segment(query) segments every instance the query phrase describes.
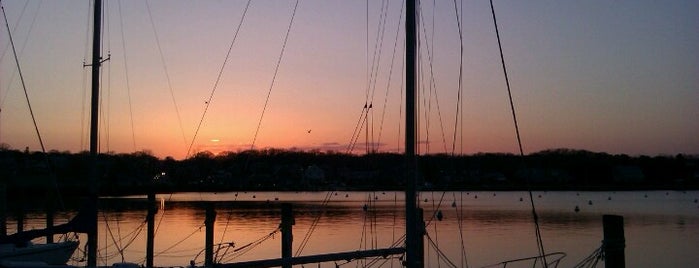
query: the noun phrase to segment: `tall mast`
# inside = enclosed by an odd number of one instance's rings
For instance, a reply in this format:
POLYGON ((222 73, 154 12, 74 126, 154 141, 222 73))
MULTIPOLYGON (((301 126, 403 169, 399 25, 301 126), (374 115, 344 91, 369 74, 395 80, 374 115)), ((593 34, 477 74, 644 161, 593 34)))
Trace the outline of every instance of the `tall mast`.
POLYGON ((417 17, 416 8, 416 0, 406 0, 406 50, 405 55, 406 69, 405 80, 406 90, 406 119, 405 142, 406 168, 406 190, 405 194, 406 222, 406 267, 410 268, 419 267, 423 267, 422 252, 423 235, 421 225, 423 220, 418 217, 418 211, 416 199, 416 189, 417 181, 415 145, 416 128, 415 119, 416 79, 417 67, 416 63, 417 47, 417 32, 416 21, 417 17))
POLYGON ((91 65, 92 69, 91 107, 90 142, 90 155, 92 163, 89 180, 89 206, 91 210, 90 214, 92 218, 87 236, 88 239, 87 244, 88 250, 87 267, 96 267, 97 261, 97 211, 98 191, 97 180, 98 134, 99 92, 99 78, 101 59, 101 43, 100 39, 101 35, 101 0, 94 0, 94 7, 93 36, 92 61, 91 65))

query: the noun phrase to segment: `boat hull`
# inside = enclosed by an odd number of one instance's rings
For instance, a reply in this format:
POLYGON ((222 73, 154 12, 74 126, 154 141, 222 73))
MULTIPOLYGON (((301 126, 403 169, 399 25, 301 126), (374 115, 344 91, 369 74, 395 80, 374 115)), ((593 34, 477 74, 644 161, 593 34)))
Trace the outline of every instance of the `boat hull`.
POLYGON ((39 262, 51 265, 63 265, 68 262, 79 244, 77 241, 67 241, 63 242, 46 244, 34 244, 23 247, 17 247, 13 244, 8 244, 0 245, 0 262, 7 261, 19 262, 26 261, 39 262))

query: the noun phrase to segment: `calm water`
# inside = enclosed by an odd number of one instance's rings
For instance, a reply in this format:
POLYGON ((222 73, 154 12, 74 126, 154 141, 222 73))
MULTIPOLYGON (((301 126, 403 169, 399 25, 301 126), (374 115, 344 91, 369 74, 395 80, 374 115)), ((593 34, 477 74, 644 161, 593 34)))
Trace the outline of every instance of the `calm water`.
MULTIPOLYGON (((275 232, 280 222, 280 203, 285 202, 293 203, 296 220, 294 227, 294 255, 307 255, 388 247, 404 233, 403 194, 394 192, 298 192, 241 192, 237 193, 189 193, 157 196, 160 208, 156 217, 155 266, 187 266, 193 259, 198 265, 203 263, 205 205, 211 201, 216 205, 215 241, 223 243, 234 242, 235 248, 219 251, 221 260, 231 262, 280 257, 281 235, 275 232), (310 236, 305 239, 315 220, 316 226, 310 236), (307 239, 306 245, 301 251, 300 246, 307 239)), ((559 267, 572 267, 602 245, 602 214, 624 215, 625 225, 627 267, 699 267, 699 191, 649 191, 642 192, 533 192, 546 252, 563 252, 567 254, 559 267), (577 205, 581 211, 574 212, 577 205)), ((537 255, 534 227, 527 192, 423 192, 420 197, 430 239, 458 267, 480 267, 511 259, 537 255), (440 221, 431 218, 435 211, 441 211, 444 218, 440 221)), ((147 203, 144 196, 104 198, 100 201, 100 265, 123 261, 145 264, 145 220, 147 203)), ((336 263, 346 267, 400 267, 398 259, 389 259, 376 262, 369 260, 336 263)), ((431 267, 448 266, 427 241, 425 258, 431 267)), ((25 229, 40 228, 44 223, 43 213, 29 211, 25 229)), ((75 212, 67 212, 56 215, 56 223, 64 223, 75 212)), ((16 230, 15 218, 10 218, 8 225, 10 234, 16 230)), ((320 267, 335 267, 335 263, 321 263, 320 267)), ((76 252, 75 259, 82 258, 82 252, 76 252)), ((84 243, 87 239, 81 235, 80 240, 84 243)), ((316 263, 305 267, 318 267, 316 263)))

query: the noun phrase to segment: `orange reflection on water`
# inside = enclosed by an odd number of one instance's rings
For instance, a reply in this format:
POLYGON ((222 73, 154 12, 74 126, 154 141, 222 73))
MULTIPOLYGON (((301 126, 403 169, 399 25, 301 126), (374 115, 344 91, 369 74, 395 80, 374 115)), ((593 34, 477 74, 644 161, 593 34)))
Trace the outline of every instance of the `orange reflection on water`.
MULTIPOLYGON (((307 255, 390 247, 395 241, 399 245, 404 232, 403 195, 395 192, 248 192, 235 193, 188 193, 158 196, 160 208, 155 218, 155 266, 186 266, 193 260, 199 265, 203 263, 205 207, 213 202, 217 213, 214 234, 218 262, 228 262, 280 258, 281 237, 277 230, 281 220, 281 202, 293 203, 295 217, 293 254, 307 255), (314 231, 302 249, 306 236, 314 224, 314 231)), ((699 192, 625 192, 621 193, 603 192, 543 192, 534 194, 546 252, 562 251, 567 254, 561 265, 572 266, 599 247, 602 236, 601 215, 611 213, 624 215, 626 224, 627 264, 634 267, 670 266, 691 267, 699 265, 691 252, 699 252, 699 209, 693 201, 699 196, 699 192), (659 240, 668 250, 659 250, 654 245, 659 240), (579 212, 573 211, 575 206, 581 207, 579 212)), ((434 193, 426 192, 419 197, 427 227, 425 260, 432 266, 445 262, 444 257, 438 256, 432 245, 437 246, 455 265, 479 267, 507 260, 537 255, 533 224, 526 192, 474 192, 434 193), (440 210, 443 217, 442 221, 432 218, 440 210)), ((147 204, 145 197, 102 198, 99 228, 100 265, 107 265, 124 260, 141 264, 145 262, 145 223, 147 204)), ((43 214, 35 212, 27 215, 27 230, 44 224, 43 214)), ((58 213, 56 223, 66 222, 74 213, 58 213)), ((379 260, 400 267, 399 259, 379 260)), ((358 266, 367 266, 371 260, 361 260, 358 266)), ((335 267, 335 263, 323 263, 320 267, 335 267)))

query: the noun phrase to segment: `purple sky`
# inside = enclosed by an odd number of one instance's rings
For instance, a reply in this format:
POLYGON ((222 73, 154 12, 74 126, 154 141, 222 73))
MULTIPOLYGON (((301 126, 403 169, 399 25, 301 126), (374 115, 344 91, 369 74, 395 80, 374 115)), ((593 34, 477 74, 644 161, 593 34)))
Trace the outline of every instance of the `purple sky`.
MULTIPOLYGON (((698 1, 494 1, 525 153, 552 148, 568 148, 630 154, 699 154, 699 12, 698 1)), ((256 147, 347 150, 368 95, 373 104, 367 133, 363 127, 354 152, 363 152, 368 139, 383 151, 401 151, 402 141, 403 32, 396 40, 402 1, 300 1, 273 87, 272 79, 295 1, 252 1, 192 150, 231 151, 256 147), (381 48, 376 75, 371 75, 374 52, 381 48), (256 140, 254 136, 269 91, 269 100, 256 140), (381 10, 386 10, 385 30, 381 28, 381 10), (396 58, 391 61, 396 41, 396 58)), ((185 157, 237 27, 247 1, 154 1, 149 1, 151 18, 145 1, 105 1, 104 54, 111 53, 111 60, 104 64, 102 86, 101 151, 124 152, 148 149, 158 156, 185 157)), ((451 152, 456 124, 456 153, 497 152, 516 152, 517 145, 488 1, 457 1, 462 14, 464 58, 462 122, 455 124, 458 86, 459 40, 453 1, 423 1, 422 6, 422 79, 420 152, 451 152)), ((30 100, 47 149, 78 151, 87 149, 87 100, 89 68, 82 68, 83 59, 89 61, 89 1, 20 1, 2 0, 18 52, 30 100)), ((40 150, 20 82, 4 24, 0 34, 0 141, 16 149, 40 150)))

